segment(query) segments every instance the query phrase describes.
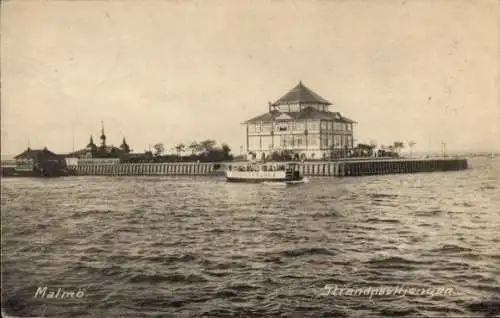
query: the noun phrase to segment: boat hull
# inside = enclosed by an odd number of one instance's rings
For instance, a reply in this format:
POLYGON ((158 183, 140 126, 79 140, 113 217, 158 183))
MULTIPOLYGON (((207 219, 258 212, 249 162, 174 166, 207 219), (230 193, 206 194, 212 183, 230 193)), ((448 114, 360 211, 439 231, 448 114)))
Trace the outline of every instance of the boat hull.
POLYGON ((294 181, 300 181, 298 180, 294 180, 283 178, 236 178, 226 177, 227 182, 244 183, 268 183, 270 182, 277 183, 289 182, 294 181))

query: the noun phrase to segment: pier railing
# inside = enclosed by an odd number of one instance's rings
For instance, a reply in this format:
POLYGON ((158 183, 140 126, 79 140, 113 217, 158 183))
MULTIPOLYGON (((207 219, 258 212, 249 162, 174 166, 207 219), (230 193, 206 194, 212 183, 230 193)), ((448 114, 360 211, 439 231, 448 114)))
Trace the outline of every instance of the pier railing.
MULTIPOLYGON (((441 171, 450 171, 463 170, 468 168, 467 160, 458 158, 398 159, 387 159, 365 160, 345 160, 314 162, 305 162, 298 167, 305 176, 333 176, 338 177, 355 176, 376 175, 441 171)), ((93 164, 88 161, 83 164, 78 163, 73 169, 77 175, 107 176, 175 176, 180 175, 199 176, 222 175, 229 164, 236 164, 231 162, 209 163, 109 163, 103 163, 93 164)))

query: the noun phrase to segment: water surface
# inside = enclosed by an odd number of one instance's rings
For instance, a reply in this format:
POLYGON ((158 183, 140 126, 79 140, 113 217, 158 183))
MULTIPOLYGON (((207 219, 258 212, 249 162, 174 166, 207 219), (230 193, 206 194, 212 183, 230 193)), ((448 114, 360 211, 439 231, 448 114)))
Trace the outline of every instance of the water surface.
POLYGON ((217 177, 73 177, 54 179, 2 179, 2 295, 4 311, 15 316, 101 317, 186 316, 336 316, 485 316, 500 312, 500 221, 500 163, 498 159, 478 158, 470 161, 471 169, 465 171, 345 178, 312 177, 310 183, 293 187, 247 184, 230 184, 217 177), (360 296, 323 295, 327 284, 341 288, 371 288, 391 286, 453 289, 452 295, 360 296), (80 299, 46 299, 34 298, 37 287, 85 291, 80 299))

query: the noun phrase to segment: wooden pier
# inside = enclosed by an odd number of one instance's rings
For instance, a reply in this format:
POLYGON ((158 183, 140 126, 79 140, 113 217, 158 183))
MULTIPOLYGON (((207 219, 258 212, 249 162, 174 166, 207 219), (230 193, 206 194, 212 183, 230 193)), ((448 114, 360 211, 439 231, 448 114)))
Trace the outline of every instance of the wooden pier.
MULTIPOLYGON (((320 176, 343 177, 392 174, 463 170, 468 168, 468 164, 466 159, 458 158, 432 158, 430 159, 369 159, 333 161, 315 162, 305 162, 300 168, 305 176, 320 176)), ((222 175, 229 163, 125 163, 115 162, 102 164, 98 163, 91 163, 79 164, 73 167, 76 175, 107 176, 199 176, 222 175)))

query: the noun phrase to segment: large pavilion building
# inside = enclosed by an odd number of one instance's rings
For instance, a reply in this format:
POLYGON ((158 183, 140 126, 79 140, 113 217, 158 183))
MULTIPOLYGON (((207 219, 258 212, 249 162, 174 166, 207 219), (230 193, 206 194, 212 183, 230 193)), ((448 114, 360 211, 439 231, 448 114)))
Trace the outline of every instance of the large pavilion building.
POLYGON ((353 148, 353 126, 356 122, 337 112, 330 111, 331 103, 308 88, 300 81, 296 86, 274 103, 269 103, 268 112, 246 121, 246 142, 247 152, 259 159, 267 158, 274 152, 288 151, 303 159, 317 159, 343 156, 353 148))

